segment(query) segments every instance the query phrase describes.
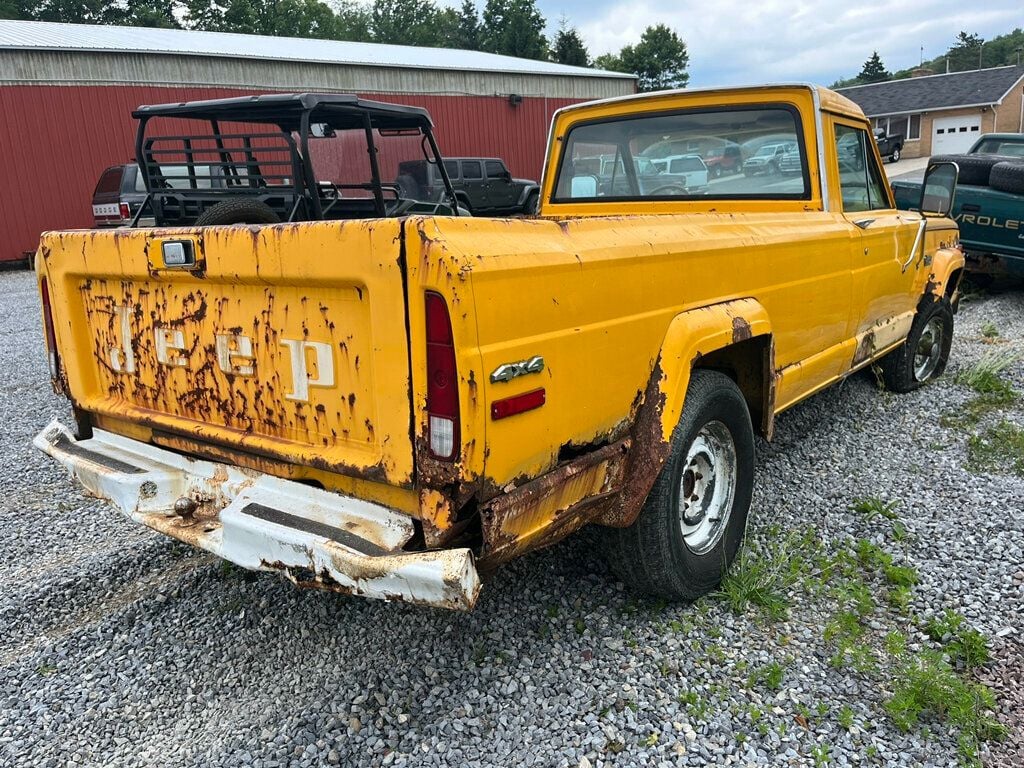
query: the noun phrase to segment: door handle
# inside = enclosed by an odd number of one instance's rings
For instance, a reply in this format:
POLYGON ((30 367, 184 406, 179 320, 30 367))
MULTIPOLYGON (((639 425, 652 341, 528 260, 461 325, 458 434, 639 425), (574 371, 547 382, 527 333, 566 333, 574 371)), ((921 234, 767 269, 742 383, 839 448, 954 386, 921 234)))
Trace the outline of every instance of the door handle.
POLYGON ((961 208, 963 211, 970 212, 981 212, 981 206, 977 204, 971 204, 967 203, 962 205, 961 208))
POLYGON ((918 231, 907 261, 902 264, 901 273, 905 273, 915 258, 919 247, 923 247, 923 236, 927 226, 927 220, 922 218, 919 224, 918 231))
POLYGON ((852 221, 855 225, 862 229, 866 229, 876 221, 872 218, 870 218, 852 221))

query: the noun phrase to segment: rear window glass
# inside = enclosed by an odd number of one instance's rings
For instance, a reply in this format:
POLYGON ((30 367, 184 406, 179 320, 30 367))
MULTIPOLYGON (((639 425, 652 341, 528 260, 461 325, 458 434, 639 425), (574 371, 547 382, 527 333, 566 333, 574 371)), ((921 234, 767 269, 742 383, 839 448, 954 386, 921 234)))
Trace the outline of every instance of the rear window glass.
POLYGON ((976 154, 996 154, 1009 156, 1024 157, 1024 141, 1002 140, 994 138, 982 140, 975 151, 976 154))
POLYGON ((478 161, 464 161, 462 164, 462 175, 464 179, 478 179, 482 178, 482 174, 481 163, 478 161))
POLYGON ((457 178, 459 174, 458 171, 458 163, 455 161, 445 161, 443 163, 445 171, 450 178, 457 178))
POLYGON ((670 168, 670 172, 674 173, 700 171, 707 170, 702 161, 697 156, 690 156, 674 159, 671 163, 670 168))
POLYGON ((124 171, 123 167, 119 166, 104 171, 99 180, 95 189, 95 194, 116 194, 120 193, 122 175, 124 171))
MULTIPOLYGON (((623 200, 635 200, 655 197, 717 199, 807 199, 810 194, 809 177, 797 110, 786 105, 767 105, 758 108, 683 111, 581 124, 570 129, 560 163, 553 202, 623 200), (719 177, 698 192, 682 186, 667 167, 666 158, 675 154, 692 154, 697 156, 732 145, 739 145, 743 173, 719 177), (625 172, 631 164, 633 173, 625 172)), ((693 165, 685 170, 703 170, 695 157, 693 165)))

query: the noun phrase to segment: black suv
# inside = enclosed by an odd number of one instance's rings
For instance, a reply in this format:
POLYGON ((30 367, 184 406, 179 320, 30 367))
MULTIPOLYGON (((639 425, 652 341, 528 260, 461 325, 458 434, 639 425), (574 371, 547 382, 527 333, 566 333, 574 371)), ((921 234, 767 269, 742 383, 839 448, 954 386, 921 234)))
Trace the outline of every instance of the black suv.
MULTIPOLYGON (((95 228, 128 226, 147 198, 146 183, 136 162, 105 168, 98 181, 92 197, 92 210, 95 228)), ((164 189, 185 189, 190 187, 189 168, 185 165, 163 165, 161 169, 164 189)), ((225 189, 224 178, 220 167, 205 165, 192 168, 198 176, 196 187, 200 189, 225 189)), ((140 226, 151 226, 155 222, 151 216, 140 218, 140 226)))
MULTIPOLYGON (((513 179, 503 160, 496 158, 448 158, 441 161, 461 206, 474 214, 536 214, 539 197, 539 185, 533 180, 513 179)), ((427 202, 439 202, 444 196, 444 184, 437 164, 423 160, 400 163, 396 183, 404 196, 427 202)))

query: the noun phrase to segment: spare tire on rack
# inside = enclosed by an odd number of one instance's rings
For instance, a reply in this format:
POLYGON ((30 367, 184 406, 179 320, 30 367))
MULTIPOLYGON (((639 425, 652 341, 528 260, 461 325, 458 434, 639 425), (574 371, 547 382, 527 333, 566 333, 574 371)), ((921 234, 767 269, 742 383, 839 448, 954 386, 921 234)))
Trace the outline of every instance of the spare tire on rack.
POLYGON ((1019 160, 1015 162, 1000 162, 993 166, 990 177, 990 186, 996 190, 1013 194, 1024 194, 1024 161, 1019 160))
POLYGON ((959 168, 958 183, 969 185, 988 186, 990 182, 990 173, 994 165, 1016 158, 999 155, 952 154, 950 155, 935 155, 930 158, 930 163, 945 162, 955 162, 959 168))
POLYGON ((208 209, 195 220, 195 226, 206 226, 244 224, 269 224, 280 223, 281 219, 276 212, 265 203, 261 201, 244 198, 237 198, 218 203, 208 209))

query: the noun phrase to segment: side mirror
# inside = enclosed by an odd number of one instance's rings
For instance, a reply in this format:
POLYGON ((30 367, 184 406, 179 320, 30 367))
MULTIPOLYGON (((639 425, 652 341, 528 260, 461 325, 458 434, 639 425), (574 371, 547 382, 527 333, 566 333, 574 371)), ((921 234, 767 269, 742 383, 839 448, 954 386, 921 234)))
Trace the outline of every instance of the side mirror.
POLYGON ((958 164, 951 162, 929 163, 923 181, 919 210, 923 215, 941 217, 949 216, 952 210, 959 169, 958 164))
POLYGON ((504 181, 510 183, 512 179, 510 171, 506 169, 502 172, 501 177, 504 181))

